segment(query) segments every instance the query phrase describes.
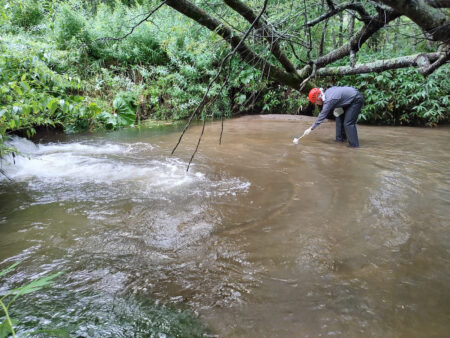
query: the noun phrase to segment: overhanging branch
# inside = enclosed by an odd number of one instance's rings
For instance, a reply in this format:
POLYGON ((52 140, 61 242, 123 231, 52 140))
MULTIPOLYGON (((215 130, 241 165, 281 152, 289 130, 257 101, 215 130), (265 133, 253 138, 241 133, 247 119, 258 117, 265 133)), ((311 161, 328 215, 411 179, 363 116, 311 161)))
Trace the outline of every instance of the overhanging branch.
POLYGON ((450 43, 450 18, 448 14, 436 8, 432 7, 430 3, 424 0, 380 0, 377 2, 381 2, 389 6, 395 10, 407 16, 430 35, 436 41, 441 41, 445 43, 450 43))
POLYGON ((145 16, 145 17, 132 27, 130 31, 124 35, 120 37, 108 37, 100 38, 96 40, 97 42, 108 41, 119 41, 124 39, 133 33, 136 28, 144 22, 148 20, 154 13, 166 3, 166 0, 163 0, 161 3, 148 13, 145 16))
POLYGON ((184 15, 194 20, 210 30, 215 32, 225 40, 233 49, 237 47, 236 52, 241 58, 245 62, 258 70, 260 65, 265 65, 261 71, 263 75, 269 77, 273 80, 289 86, 293 88, 297 88, 301 81, 296 74, 289 73, 278 67, 272 64, 251 50, 246 44, 241 41, 241 36, 218 20, 212 17, 205 12, 190 1, 186 0, 167 0, 166 4, 184 15))
POLYGON ((430 63, 445 57, 445 53, 435 52, 437 53, 421 54, 411 55, 385 60, 379 60, 371 63, 356 65, 355 67, 347 66, 322 68, 316 71, 318 76, 328 76, 337 75, 341 76, 377 72, 409 67, 421 67, 421 70, 429 67, 430 63), (428 60, 428 65, 423 61, 428 60))
POLYGON ((450 51, 445 52, 447 53, 442 53, 442 55, 435 61, 431 64, 421 68, 420 71, 421 74, 425 77, 426 77, 432 73, 442 65, 450 60, 450 51))
POLYGON ((320 68, 349 55, 351 50, 356 53, 367 40, 374 34, 391 21, 402 15, 398 12, 389 10, 380 12, 372 18, 368 24, 364 25, 360 31, 350 39, 351 40, 339 48, 315 60, 316 65, 320 68))
POLYGON ((427 4, 435 8, 450 8, 450 0, 426 0, 427 4))
MULTIPOLYGON (((277 37, 278 35, 262 18, 256 22, 255 28, 261 28, 264 32, 263 36, 265 37, 271 48, 270 49, 271 53, 276 57, 283 67, 287 72, 295 74, 296 70, 294 66, 284 53, 282 52, 277 37)), ((246 19, 250 23, 255 21, 256 16, 252 9, 247 6, 239 0, 223 0, 227 5, 238 13, 246 19)))
POLYGON ((362 6, 358 4, 352 3, 347 3, 340 6, 336 7, 335 7, 330 11, 322 15, 317 18, 306 23, 305 26, 310 27, 311 27, 337 14, 345 10, 351 9, 352 10, 356 11, 360 14, 360 18, 364 23, 368 24, 370 21, 370 16, 362 6))

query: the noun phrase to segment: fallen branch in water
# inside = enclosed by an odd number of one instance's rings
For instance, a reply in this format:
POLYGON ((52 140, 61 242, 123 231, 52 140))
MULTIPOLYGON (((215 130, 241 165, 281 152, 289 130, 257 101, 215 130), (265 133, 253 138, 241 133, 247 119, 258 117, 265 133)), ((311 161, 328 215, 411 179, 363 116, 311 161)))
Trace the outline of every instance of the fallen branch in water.
MULTIPOLYGON (((201 102, 197 106, 197 107, 191 115, 181 134, 179 139, 177 143, 171 152, 172 156, 180 143, 185 133, 190 126, 193 119, 199 112, 201 112, 206 104, 207 96, 212 86, 218 78, 222 71, 224 67, 225 62, 233 56, 239 49, 249 35, 252 30, 258 22, 258 21, 266 10, 268 0, 265 0, 262 9, 249 28, 240 40, 238 44, 234 47, 232 51, 225 56, 222 60, 218 71, 215 76, 210 82, 204 95, 201 102)), ((204 133, 205 125, 205 121, 204 119, 202 130, 198 140, 196 148, 193 153, 190 160, 187 169, 188 172, 191 163, 199 147, 202 137, 204 133)), ((176 3, 172 4, 170 0, 166 3, 171 7, 175 7, 176 3)))
POLYGON ((14 180, 7 175, 3 169, 0 169, 0 174, 1 174, 6 177, 9 181, 14 182, 15 182, 14 180))

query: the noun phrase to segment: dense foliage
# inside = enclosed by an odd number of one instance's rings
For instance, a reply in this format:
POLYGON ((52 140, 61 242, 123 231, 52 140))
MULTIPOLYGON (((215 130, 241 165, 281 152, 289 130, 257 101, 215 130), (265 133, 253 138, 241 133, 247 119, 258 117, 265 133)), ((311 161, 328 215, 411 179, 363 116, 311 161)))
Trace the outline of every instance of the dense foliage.
POLYGON ((360 90, 365 95, 365 105, 359 120, 374 124, 397 125, 424 125, 433 126, 439 123, 448 121, 448 117, 450 105, 448 90, 450 86, 450 80, 445 69, 439 69, 426 82, 416 70, 407 68, 399 70, 386 72, 380 74, 372 73, 349 77, 338 81, 338 85, 352 85, 360 90))
MULTIPOLYGON (((110 129, 138 124, 142 119, 183 119, 189 116, 202 99, 209 82, 214 76, 224 55, 230 50, 218 36, 165 6, 128 35, 131 29, 157 2, 153 1, 12 1, 4 0, 1 11, 0 32, 0 156, 9 151, 3 144, 4 136, 12 132, 32 137, 37 128, 48 127, 59 128, 69 132, 102 128, 110 129)), ((351 85, 363 91, 366 101, 361 120, 378 124, 433 125, 448 121, 449 99, 448 65, 444 67, 425 80, 415 69, 409 69, 321 80, 320 84, 325 87, 331 84, 351 85)), ((231 64, 210 90, 203 117, 231 116, 238 113, 297 113, 307 102, 305 96, 262 78, 261 73, 241 62, 238 57, 234 57, 231 64)), ((415 28, 403 18, 397 21, 390 31, 380 32, 359 52, 357 61, 390 57, 400 50, 409 48, 413 52, 427 51, 428 43, 420 40, 414 45, 403 43, 415 28)), ((341 21, 334 19, 311 29, 312 37, 317 40, 321 39, 325 27, 326 34, 321 50, 312 49, 307 53, 320 54, 345 42, 350 27, 345 17, 341 16, 341 21)), ((278 11, 268 12, 269 20, 280 21, 288 14, 290 2, 278 1, 278 11)), ((218 14, 223 14, 227 8, 220 2, 210 2, 218 14)), ((245 30, 249 24, 236 17, 235 25, 245 30)), ((311 17, 320 13, 320 6, 311 8, 311 17)), ((268 50, 255 48, 262 55, 269 55, 268 50)), ((352 29, 357 29, 362 24, 357 21, 352 29)), ((298 18, 298 27, 302 26, 303 18, 298 18)), ((297 55, 300 64, 305 55, 297 55)), ((259 38, 253 35, 250 40, 259 38)))

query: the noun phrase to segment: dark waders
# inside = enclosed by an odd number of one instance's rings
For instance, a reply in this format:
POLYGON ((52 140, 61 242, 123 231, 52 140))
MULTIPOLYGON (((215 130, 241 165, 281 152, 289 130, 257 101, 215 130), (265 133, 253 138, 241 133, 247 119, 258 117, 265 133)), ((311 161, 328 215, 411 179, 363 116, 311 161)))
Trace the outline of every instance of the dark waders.
POLYGON ((345 108, 345 113, 336 118, 336 141, 344 142, 348 138, 349 143, 351 147, 359 147, 359 143, 356 125, 359 113, 360 114, 363 103, 363 96, 359 93, 348 107, 345 108))

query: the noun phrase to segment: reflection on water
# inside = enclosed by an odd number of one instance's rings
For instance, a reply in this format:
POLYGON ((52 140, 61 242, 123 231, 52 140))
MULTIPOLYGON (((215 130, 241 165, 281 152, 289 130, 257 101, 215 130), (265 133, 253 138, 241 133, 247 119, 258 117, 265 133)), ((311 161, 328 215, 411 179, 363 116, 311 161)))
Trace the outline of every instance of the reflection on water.
POLYGON ((409 336, 445 336, 450 328, 450 265, 448 128, 437 129, 385 128, 360 127, 362 149, 353 150, 332 142, 333 124, 326 124, 294 146, 291 139, 308 125, 308 121, 276 121, 264 118, 242 118, 226 122, 223 144, 218 146, 220 123, 209 124, 193 168, 186 173, 186 165, 195 146, 199 129, 193 127, 174 157, 169 154, 179 135, 176 131, 156 134, 151 130, 128 130, 96 137, 71 139, 37 146, 20 139, 13 141, 21 153, 15 165, 3 163, 3 167, 16 183, 0 182, 0 268, 23 259, 15 273, 4 277, 0 286, 1 292, 47 271, 66 271, 58 284, 16 304, 16 314, 24 330, 34 326, 63 328, 75 335, 95 336, 158 333, 193 336, 205 331, 199 320, 220 336, 409 336), (94 313, 99 313, 97 321, 90 319, 94 313))

